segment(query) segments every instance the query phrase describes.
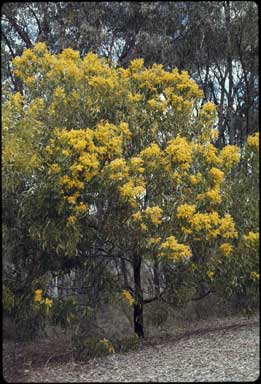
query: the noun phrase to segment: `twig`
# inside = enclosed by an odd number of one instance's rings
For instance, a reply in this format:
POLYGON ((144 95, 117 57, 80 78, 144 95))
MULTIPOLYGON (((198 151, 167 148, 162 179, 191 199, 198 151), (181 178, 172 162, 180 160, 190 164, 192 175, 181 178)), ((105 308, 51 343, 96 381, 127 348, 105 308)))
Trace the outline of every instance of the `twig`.
POLYGON ((47 360, 44 366, 46 368, 48 365, 50 361, 53 357, 59 357, 64 356, 68 354, 73 353, 74 350, 72 350, 59 354, 55 354, 55 353, 50 356, 47 360))

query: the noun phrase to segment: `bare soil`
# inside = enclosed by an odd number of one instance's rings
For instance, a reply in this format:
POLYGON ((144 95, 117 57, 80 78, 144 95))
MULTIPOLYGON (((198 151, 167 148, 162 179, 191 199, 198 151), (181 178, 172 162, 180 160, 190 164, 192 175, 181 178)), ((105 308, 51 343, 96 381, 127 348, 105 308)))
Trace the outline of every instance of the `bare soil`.
POLYGON ((32 343, 19 343, 15 345, 11 342, 3 344, 3 374, 6 382, 102 382, 157 382, 234 381, 253 381, 259 377, 259 320, 257 316, 251 318, 237 317, 207 320, 191 323, 171 334, 166 334, 159 337, 150 337, 141 342, 138 350, 124 353, 118 353, 100 358, 94 358, 87 361, 73 361, 70 346, 66 337, 60 338, 60 343, 54 338, 50 340, 37 340, 32 343))

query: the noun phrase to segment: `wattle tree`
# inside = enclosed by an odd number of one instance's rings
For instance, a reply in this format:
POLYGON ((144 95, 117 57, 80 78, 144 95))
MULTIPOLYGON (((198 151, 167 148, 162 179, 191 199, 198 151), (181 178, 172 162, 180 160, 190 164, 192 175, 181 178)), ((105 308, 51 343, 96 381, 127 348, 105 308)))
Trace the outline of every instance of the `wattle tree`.
MULTIPOLYGON (((160 64, 145 69, 142 58, 133 60, 127 69, 115 67, 91 52, 81 59, 78 51, 66 49, 60 54, 51 54, 44 43, 38 43, 31 49, 26 49, 21 57, 16 57, 13 62, 15 75, 22 81, 24 92, 8 96, 3 108, 3 172, 6 183, 5 197, 11 193, 22 194, 21 210, 26 218, 26 232, 28 237, 38 248, 31 261, 42 267, 36 268, 38 275, 56 267, 59 259, 80 257, 88 249, 97 250, 99 256, 121 259, 131 267, 133 296, 134 330, 139 337, 144 337, 143 316, 143 304, 160 297, 162 291, 155 289, 155 297, 144 297, 142 275, 142 265, 144 260, 158 268, 166 261, 175 265, 184 265, 196 271, 198 267, 210 284, 215 273, 212 268, 214 262, 232 254, 238 234, 231 214, 223 210, 222 203, 232 168, 238 163, 240 156, 238 147, 229 145, 218 151, 214 144, 218 131, 214 129, 216 118, 216 108, 213 103, 202 103, 203 93, 185 71, 165 71, 160 64)), ((195 294, 201 290, 200 286, 195 288, 195 294)), ((6 222, 7 233, 10 225, 6 222)))

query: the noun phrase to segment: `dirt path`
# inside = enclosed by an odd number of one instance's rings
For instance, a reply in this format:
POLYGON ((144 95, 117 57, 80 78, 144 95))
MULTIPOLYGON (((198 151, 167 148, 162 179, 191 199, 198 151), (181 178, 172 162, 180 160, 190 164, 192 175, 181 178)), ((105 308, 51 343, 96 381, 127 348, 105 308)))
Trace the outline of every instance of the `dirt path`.
POLYGON ((183 382, 235 381, 255 381, 259 376, 259 322, 254 320, 233 324, 226 324, 215 330, 211 326, 206 329, 195 329, 161 344, 144 346, 138 351, 112 355, 104 358, 94 359, 86 363, 77 364, 72 363, 35 369, 27 373, 26 382, 183 382))

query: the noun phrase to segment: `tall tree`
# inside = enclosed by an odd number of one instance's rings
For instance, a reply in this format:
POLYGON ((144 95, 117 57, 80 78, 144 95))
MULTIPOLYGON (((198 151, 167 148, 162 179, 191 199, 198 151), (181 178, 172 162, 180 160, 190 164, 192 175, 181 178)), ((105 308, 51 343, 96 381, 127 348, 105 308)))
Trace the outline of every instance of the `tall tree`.
MULTIPOLYGON (((143 305, 155 298, 143 296, 142 266, 146 259, 150 263, 169 261, 176 267, 193 263, 202 267, 206 278, 209 264, 224 242, 232 249, 237 233, 231 215, 222 211, 222 192, 231 167, 239 161, 239 148, 230 145, 219 151, 212 143, 217 131, 212 129, 216 117, 215 104, 208 102, 201 105, 203 93, 185 71, 165 71, 162 65, 154 65, 148 68, 144 67, 142 58, 133 60, 127 68, 109 66, 106 61, 91 52, 82 58, 79 51, 67 49, 58 54, 51 54, 44 43, 38 43, 31 49, 26 49, 21 57, 15 58, 13 62, 15 75, 23 82, 24 95, 17 93, 9 97, 4 107, 4 173, 10 185, 4 195, 6 215, 5 222, 7 233, 10 233, 9 209, 6 204, 11 188, 20 203, 17 217, 23 218, 27 239, 36 244, 32 253, 37 271, 28 273, 29 278, 57 269, 57 263, 62 268, 64 256, 75 258, 82 262, 91 255, 91 250, 99 257, 125 260, 132 267, 134 329, 139 337, 143 337, 143 305)), ((23 253, 24 263, 31 265, 27 255, 23 253)), ((12 252, 13 262, 16 256, 12 252)))

